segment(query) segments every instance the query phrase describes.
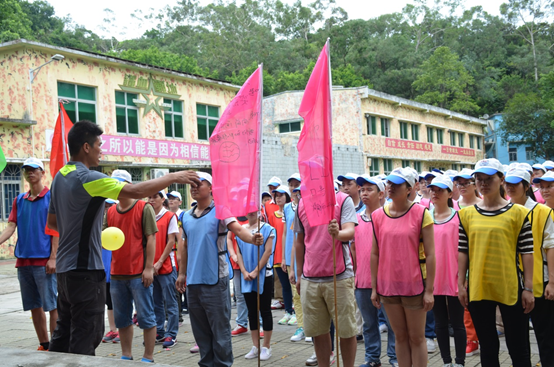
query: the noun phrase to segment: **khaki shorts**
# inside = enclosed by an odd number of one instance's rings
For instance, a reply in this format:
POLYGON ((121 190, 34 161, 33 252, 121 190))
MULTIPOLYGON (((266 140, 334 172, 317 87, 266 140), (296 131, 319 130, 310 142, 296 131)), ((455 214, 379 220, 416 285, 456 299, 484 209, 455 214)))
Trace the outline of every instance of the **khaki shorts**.
MULTIPOLYGON (((303 279, 301 281, 301 300, 303 313, 304 329, 306 336, 313 337, 329 333, 331 321, 335 318, 333 282, 313 282, 303 279)), ((354 277, 350 278, 337 281, 338 332, 339 338, 349 338, 357 335, 356 314, 356 304, 354 290, 354 277)), ((335 327, 337 323, 335 319, 335 327)))
POLYGON ((416 310, 423 309, 423 294, 409 297, 397 296, 388 297, 384 296, 380 296, 381 303, 391 305, 395 304, 399 304, 403 306, 403 307, 407 309, 416 310))

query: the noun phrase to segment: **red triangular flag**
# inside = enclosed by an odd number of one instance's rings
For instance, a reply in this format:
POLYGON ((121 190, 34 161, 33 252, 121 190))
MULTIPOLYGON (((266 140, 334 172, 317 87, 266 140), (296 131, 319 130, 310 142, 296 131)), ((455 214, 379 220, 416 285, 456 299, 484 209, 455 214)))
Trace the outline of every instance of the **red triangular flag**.
POLYGON ((73 125, 64 108, 62 103, 60 101, 60 111, 56 123, 52 140, 52 148, 50 158, 50 171, 53 178, 54 178, 56 174, 69 160, 69 152, 67 144, 67 137, 69 131, 73 125))

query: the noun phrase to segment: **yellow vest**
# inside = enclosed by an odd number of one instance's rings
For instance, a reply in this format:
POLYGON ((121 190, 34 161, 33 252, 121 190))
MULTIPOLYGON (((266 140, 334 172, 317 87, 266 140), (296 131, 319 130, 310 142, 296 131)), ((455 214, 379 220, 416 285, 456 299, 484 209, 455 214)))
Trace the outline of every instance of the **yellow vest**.
POLYGON ((517 248, 519 234, 529 210, 521 205, 514 204, 510 209, 503 213, 493 216, 481 215, 474 206, 467 207, 459 211, 460 221, 466 232, 468 240, 469 262, 469 301, 489 300, 512 306, 517 302, 519 285, 519 270, 517 266, 517 248))

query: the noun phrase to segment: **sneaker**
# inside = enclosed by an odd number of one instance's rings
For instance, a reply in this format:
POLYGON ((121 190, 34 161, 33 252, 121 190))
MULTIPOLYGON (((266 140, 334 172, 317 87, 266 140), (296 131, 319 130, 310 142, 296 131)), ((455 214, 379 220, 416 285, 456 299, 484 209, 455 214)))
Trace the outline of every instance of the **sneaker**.
POLYGON ((158 334, 156 334, 155 344, 162 344, 165 340, 166 339, 162 336, 158 334))
POLYGON ((110 331, 106 333, 102 340, 103 343, 107 343, 113 341, 113 339, 117 336, 118 338, 118 333, 116 332, 110 331))
POLYGON ((37 350, 38 351, 48 351, 48 349, 46 349, 41 345, 40 344, 37 350))
POLYGON ((290 326, 294 326, 297 325, 297 319, 295 314, 293 314, 291 318, 288 322, 287 324, 290 326))
POLYGON ((264 338, 264 334, 263 330, 261 331, 260 332, 260 338, 264 339, 262 338, 264 338))
POLYGON ((335 363, 336 359, 335 353, 333 352, 331 352, 330 361, 330 365, 333 365, 335 363))
POLYGON ((392 367, 399 367, 399 366, 398 362, 391 362, 392 367))
POLYGON ((137 313, 134 313, 132 320, 132 323, 136 325, 137 326, 139 325, 138 320, 137 313))
POLYGON ((436 352, 436 346, 434 340, 430 338, 426 338, 426 341, 428 353, 432 353, 436 352))
POLYGON ((464 367, 464 365, 454 363, 453 365, 452 363, 452 367, 464 367))
POLYGON ((120 343, 120 337, 118 332, 116 332, 117 334, 117 336, 112 339, 112 343, 120 343))
POLYGON ((269 359, 272 355, 272 349, 270 348, 262 347, 261 350, 260 356, 260 360, 262 360, 264 361, 269 359))
POLYGON ((284 303, 280 301, 276 300, 274 300, 271 305, 271 309, 273 310, 280 309, 284 308, 284 303))
POLYGON ((199 348, 197 344, 196 344, 189 350, 191 354, 192 353, 197 353, 199 352, 199 348))
POLYGON ((312 341, 312 337, 306 337, 305 340, 305 342, 311 343, 312 341))
POLYGON ((381 362, 365 362, 358 367, 381 367, 381 362))
POLYGON ((153 365, 154 361, 153 359, 151 360, 143 357, 141 360, 141 362, 148 363, 152 363, 153 365))
POLYGON ((308 366, 316 366, 318 365, 316 353, 314 352, 311 357, 307 359, 305 363, 307 367, 308 366))
POLYGON ((357 335, 356 338, 357 343, 360 343, 364 341, 363 336, 364 335, 357 335))
POLYGON ((163 348, 172 348, 176 343, 176 338, 168 337, 166 337, 163 343, 163 348))
POLYGON ((232 330, 231 335, 233 336, 237 336, 248 332, 248 329, 240 325, 238 325, 232 330))
POLYGON ((469 341, 467 342, 466 351, 466 356, 469 357, 479 353, 479 343, 476 341, 469 341))
POLYGON ((132 356, 130 357, 122 355, 121 358, 121 360, 133 360, 133 357, 132 356))
POLYGON ((245 355, 245 359, 252 359, 257 358, 258 354, 258 348, 254 346, 253 346, 250 352, 245 355))
POLYGON ((305 334, 302 327, 298 328, 297 328, 295 333, 294 334, 290 339, 292 342, 296 342, 300 341, 305 338, 305 334))
POLYGON ((380 323, 379 328, 380 333, 384 333, 388 332, 388 328, 387 324, 381 324, 380 323))
POLYGON ((292 316, 292 315, 287 312, 286 311, 282 319, 278 321, 278 324, 283 325, 285 325, 291 320, 292 316))
POLYGON ((443 367, 453 367, 452 363, 446 363, 448 364, 444 364, 443 367))

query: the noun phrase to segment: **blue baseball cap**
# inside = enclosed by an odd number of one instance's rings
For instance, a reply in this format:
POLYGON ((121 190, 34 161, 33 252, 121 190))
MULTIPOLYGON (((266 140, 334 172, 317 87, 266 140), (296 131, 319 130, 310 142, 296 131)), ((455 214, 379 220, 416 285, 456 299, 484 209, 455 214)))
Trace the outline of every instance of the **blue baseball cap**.
POLYGON ((552 171, 547 171, 542 177, 538 177, 533 179, 533 183, 540 183, 540 181, 554 182, 554 172, 552 171))
POLYGON ((509 170, 506 174, 505 181, 508 183, 513 184, 517 184, 523 180, 524 180, 529 183, 530 183, 531 179, 531 175, 530 174, 527 170, 519 168, 509 170))
POLYGON ((453 183, 449 176, 440 174, 436 176, 432 183, 427 186, 428 188, 432 186, 434 186, 438 187, 442 189, 449 189, 451 192, 453 188, 453 183))
POLYGON ((365 183, 369 183, 377 186, 379 190, 380 191, 384 191, 385 188, 384 181, 378 178, 373 178, 366 174, 362 174, 364 175, 359 176, 356 181, 359 186, 363 186, 365 183))
POLYGON ((44 166, 42 162, 38 159, 33 157, 30 157, 24 161, 22 168, 26 167, 39 168, 43 171, 44 171, 44 166))
POLYGON ((343 181, 345 179, 352 180, 356 181, 359 176, 360 175, 358 175, 354 173, 348 173, 344 175, 339 175, 337 178, 338 180, 343 181))
POLYGON ((504 174, 504 170, 503 166, 497 159, 493 158, 484 159, 477 162, 473 175, 477 173, 483 173, 487 175, 493 175, 499 172, 504 174))
POLYGON ((391 182, 395 184, 401 184, 405 182, 412 188, 417 180, 417 176, 410 170, 403 168, 395 168, 386 178, 386 180, 391 182))
POLYGON ((468 168, 464 168, 452 179, 455 181, 459 179, 459 178, 468 179, 472 179, 473 170, 472 170, 468 168))

